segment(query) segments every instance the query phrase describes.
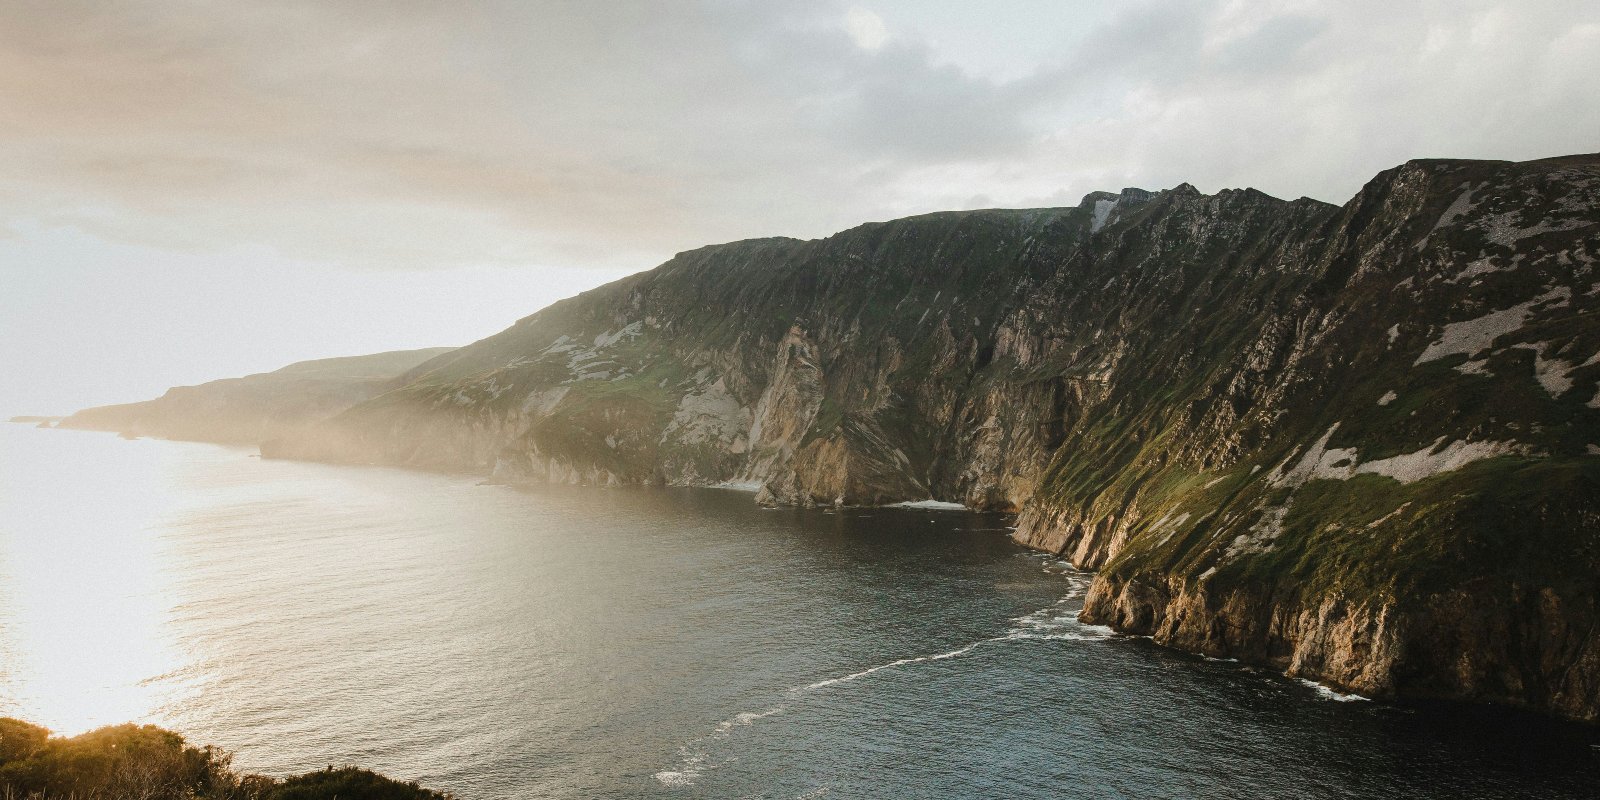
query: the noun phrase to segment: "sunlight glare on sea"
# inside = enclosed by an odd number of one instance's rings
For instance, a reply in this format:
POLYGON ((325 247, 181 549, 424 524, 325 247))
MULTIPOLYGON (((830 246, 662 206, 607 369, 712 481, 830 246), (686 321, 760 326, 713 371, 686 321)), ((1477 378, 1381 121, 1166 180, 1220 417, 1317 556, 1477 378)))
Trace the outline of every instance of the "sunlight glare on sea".
MULTIPOLYGON (((180 455, 161 442, 124 442, 120 448, 106 448, 101 441, 78 434, 27 442, 61 449, 63 457, 29 461, 26 468, 8 456, 0 491, 0 602, 6 610, 0 641, 5 668, 0 673, 7 713, 21 713, 61 734, 75 734, 98 726, 148 718, 171 691, 157 681, 184 663, 166 624, 174 600, 171 546, 161 538, 162 527, 185 499, 172 490, 169 457, 180 455), (94 480, 95 475, 115 475, 113 480, 94 480)), ((6 447, 19 446, 15 436, 3 439, 6 447)))

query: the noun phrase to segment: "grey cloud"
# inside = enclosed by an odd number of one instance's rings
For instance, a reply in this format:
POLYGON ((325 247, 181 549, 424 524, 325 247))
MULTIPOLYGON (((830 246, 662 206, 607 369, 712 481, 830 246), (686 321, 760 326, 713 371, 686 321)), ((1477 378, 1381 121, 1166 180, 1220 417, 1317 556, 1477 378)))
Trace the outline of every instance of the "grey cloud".
POLYGON ((1258 73, 1270 70, 1282 70, 1294 66, 1309 44, 1329 28, 1329 22, 1324 18, 1302 14, 1285 14, 1270 18, 1248 34, 1230 42, 1217 53, 1215 59, 1219 69, 1258 73))
POLYGON ((878 55, 861 52, 832 19, 750 4, 485 4, 409 7, 305 4, 266 7, 204 4, 24 5, 7 8, 3 93, 20 125, 12 129, 9 216, 55 206, 112 204, 127 213, 120 232, 171 246, 259 237, 287 251, 350 257, 457 259, 586 260, 633 257, 786 223, 815 228, 860 161, 974 157, 1017 146, 1015 109, 993 101, 987 87, 904 46, 878 55), (420 217, 443 206, 445 217, 471 217, 482 244, 451 236, 434 248, 408 235, 420 217), (360 207, 350 224, 400 228, 392 245, 374 250, 370 233, 352 230, 348 249, 326 223, 303 227, 318 208, 347 212, 360 207), (789 220, 750 219, 744 211, 761 197, 802 195, 789 220))
MULTIPOLYGON (((1125 185, 1256 185, 1276 193, 1342 200, 1372 171, 1413 156, 1533 157, 1588 147, 1580 131, 1600 130, 1600 109, 1584 76, 1600 71, 1600 14, 1591 3, 1296 2, 1264 4, 1193 0, 1130 3, 1072 47, 1004 82, 968 72, 929 44, 898 34, 870 52, 855 45, 842 26, 846 5, 739 2, 210 3, 145 1, 124 3, 8 3, 0 12, 0 222, 31 218, 70 222, 122 239, 193 250, 256 242, 292 255, 362 264, 557 263, 643 267, 669 252, 711 241, 766 234, 818 235, 864 219, 986 202, 1027 205, 1125 185)), ((1005 11, 972 7, 973 25, 1005 11)))

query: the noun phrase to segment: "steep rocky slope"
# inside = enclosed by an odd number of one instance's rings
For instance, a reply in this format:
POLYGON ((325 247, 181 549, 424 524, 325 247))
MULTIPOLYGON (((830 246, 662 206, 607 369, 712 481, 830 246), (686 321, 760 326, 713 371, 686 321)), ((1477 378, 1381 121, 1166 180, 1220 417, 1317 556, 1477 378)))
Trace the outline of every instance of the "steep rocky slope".
POLYGON ((1343 207, 1232 190, 1206 196, 1192 188, 1090 194, 1078 208, 944 213, 858 227, 821 240, 760 239, 684 252, 660 267, 551 306, 497 335, 418 365, 396 389, 355 406, 310 434, 267 443, 264 454, 484 471, 500 479, 611 484, 749 484, 767 504, 863 504, 932 498, 1020 512, 1016 539, 1099 571, 1084 616, 1188 650, 1258 662, 1366 695, 1472 698, 1600 719, 1600 338, 1600 155, 1532 162, 1415 161, 1380 174, 1343 207))
POLYGON ((450 348, 431 348, 298 362, 272 372, 169 389, 162 397, 147 401, 84 409, 59 422, 60 427, 114 431, 130 435, 228 443, 255 444, 263 440, 290 434, 392 388, 396 378, 423 361, 449 352, 450 348))

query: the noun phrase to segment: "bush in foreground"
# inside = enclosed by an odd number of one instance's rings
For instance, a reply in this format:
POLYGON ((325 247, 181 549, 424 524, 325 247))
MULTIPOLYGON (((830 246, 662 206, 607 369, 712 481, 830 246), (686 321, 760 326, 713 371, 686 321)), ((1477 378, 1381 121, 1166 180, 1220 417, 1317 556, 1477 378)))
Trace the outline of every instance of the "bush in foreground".
POLYGON ((237 773, 231 768, 231 755, 218 748, 189 746, 180 735, 154 726, 127 724, 102 728, 72 737, 51 737, 45 728, 11 718, 0 718, 0 800, 450 800, 449 796, 353 767, 327 769, 281 780, 259 775, 237 773))

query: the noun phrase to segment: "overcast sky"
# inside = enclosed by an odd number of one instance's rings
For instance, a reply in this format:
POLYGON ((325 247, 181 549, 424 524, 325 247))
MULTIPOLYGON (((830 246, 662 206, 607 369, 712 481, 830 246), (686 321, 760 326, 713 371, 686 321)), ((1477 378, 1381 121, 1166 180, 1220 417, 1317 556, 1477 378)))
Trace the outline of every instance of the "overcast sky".
POLYGON ((1203 192, 1250 185, 1276 195, 1343 202, 1377 171, 1415 157, 1533 158, 1600 150, 1600 3, 1592 0, 1249 0, 910 2, 273 2, 0 0, 0 413, 52 412, 155 395, 168 386, 274 368, 303 358, 472 342, 555 300, 703 244, 761 235, 821 236, 857 223, 940 209, 1074 204, 1092 190, 1196 184, 1203 192))

